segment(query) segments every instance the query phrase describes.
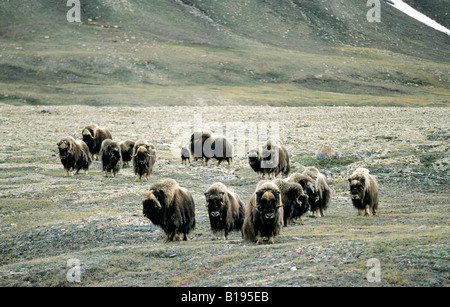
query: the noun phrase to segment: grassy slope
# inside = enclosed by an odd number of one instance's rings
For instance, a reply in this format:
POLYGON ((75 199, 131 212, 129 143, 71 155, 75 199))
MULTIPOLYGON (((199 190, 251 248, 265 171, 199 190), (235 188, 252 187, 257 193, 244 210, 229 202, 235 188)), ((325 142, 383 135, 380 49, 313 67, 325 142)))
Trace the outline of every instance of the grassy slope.
POLYGON ((17 104, 164 105, 223 104, 320 105, 449 105, 448 58, 449 37, 422 25, 387 5, 382 4, 382 22, 371 24, 364 18, 368 9, 361 1, 255 1, 208 0, 158 1, 131 0, 117 1, 82 1, 82 24, 71 24, 66 21, 67 8, 58 1, 37 2, 33 1, 5 2, 0 3, 0 37, 2 44, 0 63, 0 98, 2 102, 17 104))

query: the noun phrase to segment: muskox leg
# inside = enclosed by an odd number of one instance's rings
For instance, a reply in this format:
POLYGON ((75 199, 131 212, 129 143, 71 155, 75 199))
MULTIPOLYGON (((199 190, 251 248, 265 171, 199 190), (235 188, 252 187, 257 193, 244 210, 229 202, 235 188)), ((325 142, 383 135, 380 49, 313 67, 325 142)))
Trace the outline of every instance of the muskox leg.
POLYGON ((364 216, 369 216, 369 205, 366 205, 365 208, 365 212, 364 216))
POLYGON ((321 206, 320 211, 320 216, 323 217, 325 216, 323 208, 321 206))
POLYGON ((258 244, 262 244, 263 242, 263 238, 261 234, 258 234, 257 241, 256 243, 258 244))
POLYGON ((378 215, 378 211, 377 206, 373 206, 372 211, 373 216, 377 216, 378 215))
POLYGON ((275 236, 271 235, 268 237, 268 244, 273 244, 274 242, 274 237, 275 236))

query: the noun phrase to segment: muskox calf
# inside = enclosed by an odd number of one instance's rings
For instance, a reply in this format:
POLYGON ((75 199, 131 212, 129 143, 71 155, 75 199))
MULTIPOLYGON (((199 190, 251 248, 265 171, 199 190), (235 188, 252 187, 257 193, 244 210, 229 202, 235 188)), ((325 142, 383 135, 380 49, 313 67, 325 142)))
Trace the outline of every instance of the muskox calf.
POLYGON ((99 160, 99 154, 103 141, 107 139, 112 139, 111 134, 108 129, 104 128, 100 128, 94 124, 85 127, 82 131, 82 139, 88 146, 91 154, 95 160, 99 160))
POLYGON ((114 178, 122 167, 122 158, 121 149, 118 143, 109 139, 103 141, 99 154, 100 160, 102 163, 102 170, 105 171, 105 177, 108 177, 110 173, 114 178))
POLYGON ((307 167, 302 174, 303 176, 311 178, 314 182, 314 191, 310 197, 310 201, 311 210, 314 216, 320 217, 324 217, 327 209, 330 202, 332 193, 325 176, 315 167, 307 167))
POLYGON ((187 160, 190 164, 190 153, 187 147, 182 147, 181 152, 181 156, 182 164, 188 165, 187 164, 187 160))
POLYGON ((133 167, 136 177, 135 181, 140 181, 143 175, 146 182, 152 172, 153 168, 156 161, 156 150, 154 145, 143 140, 140 140, 135 143, 134 149, 133 160, 133 167))
POLYGON ((221 238, 227 240, 229 232, 233 230, 238 230, 242 232, 242 227, 245 216, 245 206, 237 194, 230 190, 222 183, 215 183, 209 187, 205 194, 206 202, 211 228, 217 239, 219 239, 218 232, 221 233, 221 238))
POLYGON ((200 131, 198 132, 194 132, 191 136, 191 141, 190 145, 191 153, 194 158, 194 161, 198 159, 204 159, 205 165, 207 165, 209 160, 213 158, 217 160, 217 166, 223 161, 227 161, 229 167, 231 166, 233 149, 231 142, 228 141, 226 137, 219 135, 215 135, 208 131, 200 131))
POLYGON ((359 168, 350 176, 349 180, 351 197, 353 205, 358 211, 357 215, 360 216, 364 209, 364 216, 369 216, 369 210, 373 211, 372 212, 373 216, 376 216, 378 212, 378 187, 377 182, 374 176, 370 174, 368 169, 364 168, 359 168))
POLYGON ((73 137, 69 136, 60 140, 57 144, 59 152, 59 157, 64 168, 68 176, 73 176, 73 171, 78 175, 79 170, 83 169, 87 175, 89 167, 92 162, 92 158, 88 147, 84 141, 80 140, 75 140, 73 137))
POLYGON ((283 223, 284 212, 281 197, 281 193, 278 187, 272 182, 264 181, 257 185, 256 190, 252 196, 249 204, 247 208, 246 215, 243 226, 243 231, 244 239, 255 242, 260 245, 263 241, 263 238, 267 238, 269 244, 274 243, 274 236, 280 234, 283 223))
POLYGON ((123 165, 122 166, 123 168, 128 167, 129 162, 133 159, 132 158, 134 151, 135 142, 128 140, 126 140, 119 143, 119 145, 121 150, 122 158, 123 165))
POLYGON ((308 200, 308 196, 305 194, 301 185, 297 183, 293 182, 289 182, 286 180, 278 179, 272 180, 277 186, 280 190, 283 207, 284 214, 283 218, 284 226, 287 226, 295 220, 293 219, 299 218, 302 225, 304 224, 302 217, 310 208, 308 200))
POLYGON ((279 145, 273 140, 268 140, 265 146, 262 147, 261 156, 261 167, 264 176, 267 174, 269 178, 276 177, 280 174, 284 177, 289 176, 291 169, 289 156, 287 150, 283 146, 279 145))
POLYGON ((172 179, 167 179, 161 182, 153 184, 143 203, 143 213, 145 217, 149 218, 152 223, 160 227, 165 232, 165 236, 164 242, 169 242, 174 240, 178 240, 181 235, 183 240, 187 241, 189 235, 195 227, 195 204, 190 192, 186 188, 180 187, 176 181, 172 179))

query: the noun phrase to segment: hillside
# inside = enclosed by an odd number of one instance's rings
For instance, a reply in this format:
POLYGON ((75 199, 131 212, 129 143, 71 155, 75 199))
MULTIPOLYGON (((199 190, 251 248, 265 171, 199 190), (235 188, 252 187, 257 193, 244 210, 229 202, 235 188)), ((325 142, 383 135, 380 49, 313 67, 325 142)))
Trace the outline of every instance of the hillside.
POLYGON ((449 37, 410 18, 382 2, 380 23, 369 23, 366 19, 367 8, 364 1, 292 1, 172 0, 151 1, 137 0, 105 0, 81 1, 81 23, 69 23, 66 18, 68 8, 63 1, 1 1, 0 6, 0 38, 2 45, 0 60, 0 102, 14 104, 159 105, 196 105, 253 104, 287 106, 320 105, 366 105, 437 106, 448 105, 450 99, 449 82, 449 37))

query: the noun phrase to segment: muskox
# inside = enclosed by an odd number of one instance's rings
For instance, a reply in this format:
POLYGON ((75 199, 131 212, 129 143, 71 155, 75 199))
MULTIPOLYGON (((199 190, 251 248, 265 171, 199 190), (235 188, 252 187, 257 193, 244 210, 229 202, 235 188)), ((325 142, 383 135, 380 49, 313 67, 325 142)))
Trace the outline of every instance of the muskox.
POLYGON ((374 176, 370 174, 368 169, 364 168, 358 168, 352 174, 349 179, 351 198, 353 205, 358 211, 357 215, 360 216, 364 209, 364 216, 369 216, 369 210, 371 210, 373 216, 376 216, 378 212, 378 187, 377 182, 374 176))
POLYGON ((149 219, 154 224, 160 227, 165 233, 165 237, 164 242, 168 242, 180 239, 181 234, 183 240, 187 241, 188 237, 195 228, 195 205, 191 193, 186 189, 178 185, 177 181, 171 179, 167 179, 163 181, 152 185, 143 203, 143 215, 149 219))
POLYGON ((133 167, 136 177, 135 181, 140 181, 143 175, 146 182, 153 170, 153 167, 156 161, 156 150, 154 145, 143 140, 138 140, 135 144, 134 148, 133 161, 133 167))
POLYGON ((314 216, 320 217, 324 217, 327 209, 330 202, 332 193, 325 176, 315 167, 306 167, 302 175, 311 178, 314 182, 314 192, 309 199, 311 210, 314 216))
POLYGON ((299 218, 302 225, 304 224, 302 217, 310 208, 308 200, 308 196, 305 194, 301 185, 297 183, 293 182, 289 182, 285 179, 276 179, 272 181, 277 185, 280 190, 283 207, 284 214, 283 218, 284 226, 288 226, 288 224, 293 222, 295 218, 299 218))
POLYGON ((182 147, 181 152, 181 156, 182 164, 188 165, 187 164, 187 160, 190 164, 190 153, 187 147, 182 147))
POLYGON ((205 164, 206 166, 211 158, 215 158, 218 162, 217 163, 218 166, 223 161, 227 161, 229 167, 231 166, 233 149, 231 142, 225 137, 220 135, 215 135, 208 131, 201 131, 197 132, 194 132, 191 136, 190 148, 192 156, 194 157, 194 161, 198 159, 204 159, 205 164))
POLYGON ((135 142, 128 140, 126 140, 119 143, 119 145, 121 150, 122 158, 123 165, 121 166, 124 168, 128 166, 128 164, 132 159, 132 158, 134 151, 135 142))
POLYGON ((218 232, 221 234, 221 238, 227 240, 229 232, 233 230, 238 230, 242 232, 242 227, 245 216, 245 206, 243 202, 236 193, 230 190, 222 183, 218 182, 211 185, 205 193, 206 202, 211 228, 216 238, 219 239, 218 232))
POLYGON ((109 139, 103 141, 99 154, 100 160, 102 164, 102 170, 105 171, 105 177, 109 177, 107 176, 111 173, 114 178, 122 167, 122 158, 121 149, 118 143, 109 139))
POLYGON ((252 196, 246 211, 246 215, 243 226, 243 231, 244 239, 259 244, 263 243, 263 238, 268 238, 268 243, 270 244, 274 243, 274 236, 280 234, 283 224, 283 216, 284 218, 283 206, 281 198, 281 193, 278 187, 273 182, 267 181, 262 181, 257 186, 256 190, 252 196))
POLYGON ((108 129, 104 128, 100 128, 94 124, 85 127, 82 131, 82 138, 89 148, 91 154, 95 160, 99 160, 99 154, 103 141, 107 139, 112 139, 111 134, 108 129))
POLYGON ((280 174, 284 177, 289 176, 291 171, 290 162, 289 156, 287 150, 283 146, 279 145, 273 140, 268 140, 262 148, 261 155, 261 168, 263 171, 264 176, 267 174, 269 178, 276 177, 280 174))
POLYGON ((68 176, 74 176, 73 171, 78 175, 79 170, 83 169, 87 175, 89 167, 92 162, 92 158, 87 145, 84 141, 80 140, 75 140, 73 137, 69 136, 60 140, 57 144, 59 152, 59 157, 64 168, 68 176))
POLYGON ((248 161, 251 168, 259 175, 264 176, 264 172, 262 167, 261 166, 262 157, 261 155, 262 149, 258 147, 259 148, 256 148, 249 150, 248 155, 248 161))

